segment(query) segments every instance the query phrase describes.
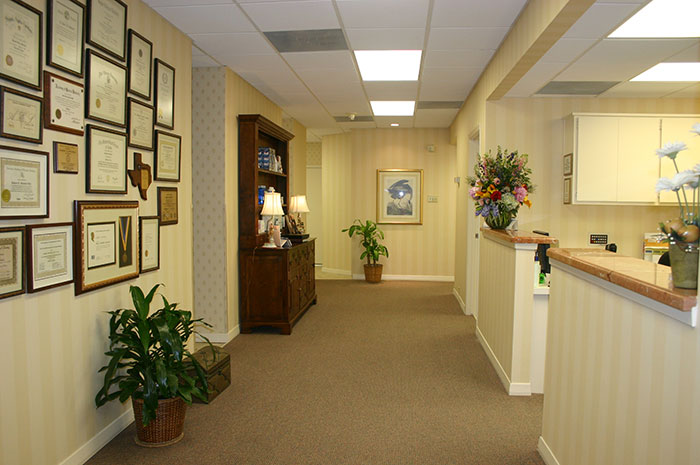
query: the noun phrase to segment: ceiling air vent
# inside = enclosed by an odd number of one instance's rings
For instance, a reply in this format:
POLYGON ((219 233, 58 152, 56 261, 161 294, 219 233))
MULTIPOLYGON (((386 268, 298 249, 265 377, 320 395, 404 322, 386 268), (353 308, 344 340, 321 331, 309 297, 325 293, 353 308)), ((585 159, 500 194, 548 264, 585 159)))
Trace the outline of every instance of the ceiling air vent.
POLYGON ((268 32, 264 32, 265 35, 280 53, 291 52, 303 52, 324 51, 347 50, 348 48, 345 38, 341 29, 324 29, 322 30, 275 31, 268 32))
POLYGON ((339 123, 365 122, 370 122, 375 121, 371 115, 364 116, 358 115, 352 118, 348 116, 334 116, 335 121, 339 123))
POLYGON ((416 108, 418 110, 443 109, 458 109, 462 107, 463 101, 418 101, 416 108))
POLYGON ((596 81, 551 81, 537 92, 536 95, 570 95, 593 96, 599 95, 619 83, 620 82, 596 81))

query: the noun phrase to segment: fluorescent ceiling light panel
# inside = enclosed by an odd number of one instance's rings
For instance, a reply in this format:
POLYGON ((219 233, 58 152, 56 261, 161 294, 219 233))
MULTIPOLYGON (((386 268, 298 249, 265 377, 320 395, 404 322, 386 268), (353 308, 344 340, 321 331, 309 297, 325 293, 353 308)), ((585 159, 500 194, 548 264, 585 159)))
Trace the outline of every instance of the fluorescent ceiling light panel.
POLYGON ((374 51, 354 51, 363 81, 417 81, 419 76, 420 65, 422 50, 378 50, 374 51))
POLYGON ((653 0, 607 37, 614 38, 667 38, 700 37, 700 0, 653 0))
POLYGON ((696 62, 688 63, 659 63, 646 71, 631 79, 630 81, 645 81, 668 82, 689 82, 700 81, 700 63, 696 62))
POLYGON ((375 116, 414 116, 415 101, 370 101, 373 112, 375 116))

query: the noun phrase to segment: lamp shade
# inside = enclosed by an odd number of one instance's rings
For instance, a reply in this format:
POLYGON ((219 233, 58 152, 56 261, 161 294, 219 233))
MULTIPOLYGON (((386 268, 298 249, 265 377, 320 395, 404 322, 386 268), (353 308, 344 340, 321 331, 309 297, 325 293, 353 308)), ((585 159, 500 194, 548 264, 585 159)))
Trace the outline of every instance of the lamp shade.
POLYGON ((305 195, 292 196, 290 203, 289 211, 293 213, 305 213, 310 212, 306 199, 305 195))
POLYGON ((277 216, 284 215, 281 200, 281 194, 277 192, 265 192, 264 199, 263 209, 262 210, 261 215, 272 216, 277 216))

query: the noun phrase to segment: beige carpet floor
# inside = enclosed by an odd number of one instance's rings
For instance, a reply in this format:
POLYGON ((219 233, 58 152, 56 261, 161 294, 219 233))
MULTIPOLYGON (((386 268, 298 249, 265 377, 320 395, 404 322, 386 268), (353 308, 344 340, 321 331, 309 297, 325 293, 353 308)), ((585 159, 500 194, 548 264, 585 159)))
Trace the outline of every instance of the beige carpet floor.
POLYGON ((135 446, 133 423, 87 462, 93 464, 368 464, 448 464, 521 465, 544 464, 535 450, 541 428, 542 396, 508 397, 475 336, 474 318, 464 316, 452 295, 450 283, 387 282, 377 285, 347 281, 317 281, 318 301, 296 325, 291 336, 278 335, 271 330, 238 336, 224 348, 231 356, 232 385, 209 405, 196 404, 188 410, 183 441, 167 448, 147 449, 135 446))

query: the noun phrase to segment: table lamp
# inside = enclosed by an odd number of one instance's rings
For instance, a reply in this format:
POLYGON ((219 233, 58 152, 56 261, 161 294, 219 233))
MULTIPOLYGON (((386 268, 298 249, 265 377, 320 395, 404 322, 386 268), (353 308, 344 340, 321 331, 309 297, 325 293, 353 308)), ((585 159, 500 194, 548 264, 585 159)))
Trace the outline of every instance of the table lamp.
POLYGON ((292 242, 296 243, 301 242, 310 236, 305 233, 305 227, 301 217, 301 213, 306 213, 310 212, 307 203, 305 195, 291 196, 289 207, 289 213, 296 213, 297 217, 287 222, 290 223, 289 232, 287 236, 292 242))
POLYGON ((266 216, 270 216, 274 217, 268 222, 268 242, 262 246, 268 248, 276 248, 277 246, 273 239, 273 221, 275 216, 283 216, 284 214, 281 201, 281 194, 277 192, 274 192, 274 188, 270 188, 270 190, 265 192, 263 208, 262 207, 261 215, 266 216))

